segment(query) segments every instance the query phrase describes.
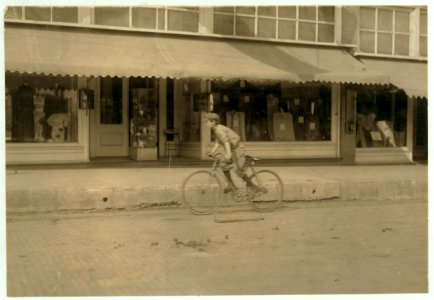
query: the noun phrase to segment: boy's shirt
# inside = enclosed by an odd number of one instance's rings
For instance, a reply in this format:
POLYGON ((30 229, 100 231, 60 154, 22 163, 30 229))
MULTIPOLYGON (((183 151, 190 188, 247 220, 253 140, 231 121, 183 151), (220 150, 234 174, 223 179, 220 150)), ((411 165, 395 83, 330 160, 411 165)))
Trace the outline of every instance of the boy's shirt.
POLYGON ((235 132, 231 129, 223 125, 219 124, 217 124, 214 128, 214 132, 216 136, 217 142, 223 146, 225 142, 229 142, 232 148, 236 148, 238 145, 240 140, 240 136, 235 132))

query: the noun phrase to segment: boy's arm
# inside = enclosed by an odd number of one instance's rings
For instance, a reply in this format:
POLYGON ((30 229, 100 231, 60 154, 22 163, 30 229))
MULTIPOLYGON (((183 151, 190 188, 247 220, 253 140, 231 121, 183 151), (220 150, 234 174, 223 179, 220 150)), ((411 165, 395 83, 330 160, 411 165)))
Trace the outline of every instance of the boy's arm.
POLYGON ((226 160, 230 160, 231 158, 231 149, 230 144, 229 142, 225 142, 224 144, 225 152, 225 158, 226 160))
POLYGON ((209 152, 208 153, 209 156, 213 155, 217 150, 219 146, 219 143, 217 142, 216 141, 211 151, 209 152))

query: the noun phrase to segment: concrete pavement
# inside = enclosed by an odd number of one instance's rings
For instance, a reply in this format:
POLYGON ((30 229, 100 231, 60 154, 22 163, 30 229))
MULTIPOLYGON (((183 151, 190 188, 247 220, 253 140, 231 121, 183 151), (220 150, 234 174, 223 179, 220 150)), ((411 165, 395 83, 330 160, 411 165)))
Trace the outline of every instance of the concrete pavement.
MULTIPOLYGON (((84 209, 128 209, 181 204, 180 190, 183 179, 196 170, 209 168, 211 166, 203 164, 194 166, 144 165, 135 168, 130 165, 91 168, 63 167, 45 167, 27 168, 10 166, 6 168, 6 192, 7 212, 33 212, 84 209)), ((399 165, 328 166, 283 166, 269 165, 265 162, 258 162, 256 169, 272 169, 281 176, 285 186, 284 199, 288 201, 303 200, 318 200, 336 198, 346 199, 395 200, 403 200, 428 197, 428 166, 423 164, 399 165)))

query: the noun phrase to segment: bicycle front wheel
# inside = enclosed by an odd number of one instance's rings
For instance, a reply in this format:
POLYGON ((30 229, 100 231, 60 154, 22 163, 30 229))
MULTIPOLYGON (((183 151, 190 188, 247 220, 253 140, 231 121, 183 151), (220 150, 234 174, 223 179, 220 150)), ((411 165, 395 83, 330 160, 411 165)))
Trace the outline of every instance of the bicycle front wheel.
POLYGON ((202 171, 197 171, 188 176, 184 181, 182 185, 182 198, 183 202, 192 213, 197 214, 211 214, 218 206, 218 202, 222 196, 222 190, 221 185, 217 178, 211 172, 200 170, 202 171))
POLYGON ((248 191, 250 195, 247 198, 254 209, 261 212, 268 212, 273 210, 277 208, 281 202, 283 197, 283 193, 284 189, 282 180, 276 173, 270 170, 259 170, 252 176, 251 181, 260 188, 259 192, 248 191))

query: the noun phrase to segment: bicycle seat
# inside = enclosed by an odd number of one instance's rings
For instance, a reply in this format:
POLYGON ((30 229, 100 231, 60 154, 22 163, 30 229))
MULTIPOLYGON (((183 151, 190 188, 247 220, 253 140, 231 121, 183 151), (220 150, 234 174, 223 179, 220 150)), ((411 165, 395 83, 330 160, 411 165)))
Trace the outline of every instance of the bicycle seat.
POLYGON ((253 157, 249 155, 246 155, 245 158, 247 162, 252 162, 261 160, 259 158, 253 157))

